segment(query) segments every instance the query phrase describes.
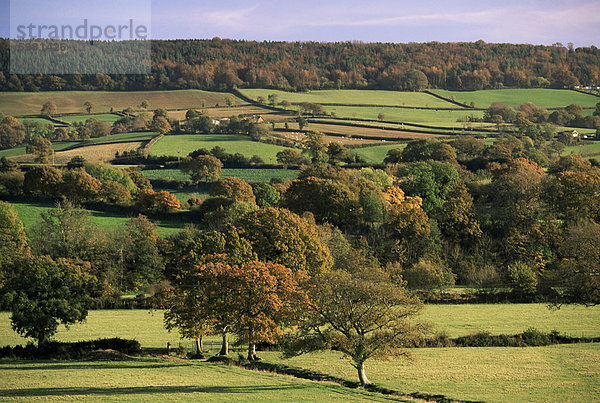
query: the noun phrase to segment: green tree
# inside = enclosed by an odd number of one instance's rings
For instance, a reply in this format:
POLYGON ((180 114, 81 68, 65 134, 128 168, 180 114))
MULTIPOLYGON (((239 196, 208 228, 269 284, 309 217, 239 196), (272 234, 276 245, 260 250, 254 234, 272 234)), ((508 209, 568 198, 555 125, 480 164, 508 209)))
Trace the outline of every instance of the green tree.
POLYGON ((390 282, 388 277, 381 271, 365 270, 353 274, 339 270, 316 275, 310 282, 309 295, 310 301, 297 335, 292 335, 286 346, 286 356, 292 356, 312 351, 325 350, 340 351, 350 358, 358 374, 358 378, 364 387, 371 384, 366 375, 364 362, 375 357, 385 357, 397 352, 399 348, 408 347, 415 338, 420 336, 420 328, 408 321, 421 310, 421 303, 403 288, 390 282))
POLYGON ((59 324, 68 325, 84 321, 87 316, 87 309, 91 303, 91 298, 99 295, 100 287, 96 278, 91 275, 82 267, 63 259, 54 260, 48 256, 36 257, 23 257, 10 266, 10 274, 0 290, 4 306, 8 307, 11 312, 11 324, 13 329, 22 336, 35 338, 40 346, 48 341, 56 332, 59 324))
POLYGON ((181 164, 181 168, 182 172, 189 174, 194 182, 198 183, 202 181, 210 182, 211 181, 216 181, 220 176, 223 165, 221 161, 213 156, 204 155, 200 155, 194 158, 188 156, 181 164))
POLYGON ((30 253, 26 234, 22 223, 12 205, 6 202, 0 201, 0 289, 6 274, 4 272, 10 262, 15 258, 21 256, 28 256, 30 253))
POLYGON ((252 187, 253 192, 256 199, 256 203, 259 207, 264 208, 274 207, 277 206, 280 200, 280 193, 271 185, 267 183, 256 183, 252 187))
POLYGON ((307 140, 304 143, 304 145, 306 152, 309 156, 313 164, 318 164, 326 161, 327 156, 326 151, 326 146, 324 142, 324 135, 320 132, 314 131, 310 131, 306 133, 307 140))
POLYGON ((304 165, 309 163, 308 159, 307 159, 295 150, 291 149, 285 149, 277 153, 276 157, 278 162, 284 165, 304 165))

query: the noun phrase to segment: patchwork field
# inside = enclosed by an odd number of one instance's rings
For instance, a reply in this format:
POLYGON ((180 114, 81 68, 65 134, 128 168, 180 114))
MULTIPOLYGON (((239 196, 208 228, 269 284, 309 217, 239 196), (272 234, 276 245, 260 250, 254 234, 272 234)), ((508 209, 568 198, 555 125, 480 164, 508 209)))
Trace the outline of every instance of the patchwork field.
POLYGON ((176 156, 178 151, 183 158, 190 153, 201 148, 205 148, 209 150, 217 146, 224 148, 229 153, 240 153, 248 157, 255 155, 259 156, 267 163, 271 163, 276 162, 276 154, 285 148, 283 147, 251 141, 248 136, 236 135, 217 135, 171 135, 165 136, 155 143, 150 149, 151 154, 158 156, 168 155, 169 156, 176 156))
POLYGON ((517 107, 522 104, 528 102, 532 102, 538 106, 547 108, 554 107, 564 107, 572 104, 576 104, 585 107, 594 107, 596 103, 600 102, 600 98, 570 90, 550 89, 500 89, 498 90, 462 91, 432 90, 435 93, 446 97, 455 96, 457 101, 468 104, 475 102, 477 108, 487 108, 493 103, 498 102, 513 107, 517 107))
POLYGON ((257 100, 260 95, 266 99, 268 95, 273 94, 277 95, 278 102, 285 100, 294 103, 300 102, 323 103, 360 104, 404 106, 421 107, 459 108, 455 105, 425 93, 419 92, 383 91, 373 90, 317 90, 304 93, 297 93, 266 89, 244 89, 240 91, 248 97, 257 100))
POLYGON ((352 152, 364 158, 367 162, 378 163, 383 163, 383 161, 387 155, 388 151, 393 149, 402 148, 406 147, 406 143, 400 143, 396 144, 388 144, 384 145, 370 146, 358 148, 353 149, 352 152))
POLYGON ((236 105, 242 102, 231 94, 192 90, 175 90, 173 91, 155 91, 121 92, 97 91, 88 92, 84 91, 67 91, 30 93, 18 92, 4 92, 0 98, 0 112, 8 115, 17 116, 39 114, 43 104, 50 100, 55 101, 59 113, 85 113, 84 102, 89 101, 95 104, 95 113, 108 113, 111 107, 118 111, 130 106, 137 110, 144 99, 149 103, 149 111, 158 108, 171 109, 198 108, 227 104, 225 100, 229 99, 236 105))

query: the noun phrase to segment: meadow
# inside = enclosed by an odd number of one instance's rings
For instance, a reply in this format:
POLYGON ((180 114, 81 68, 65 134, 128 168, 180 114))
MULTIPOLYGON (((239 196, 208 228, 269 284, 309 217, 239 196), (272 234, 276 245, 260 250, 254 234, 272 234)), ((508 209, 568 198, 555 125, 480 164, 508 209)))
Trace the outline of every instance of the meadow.
POLYGON ((235 400, 253 401, 388 401, 397 399, 356 389, 350 389, 331 383, 317 382, 264 372, 250 371, 240 368, 202 362, 190 362, 174 359, 168 361, 151 358, 141 358, 127 361, 26 362, 0 361, 0 399, 16 401, 48 400, 131 401, 230 401, 235 400))
POLYGON ((267 89, 244 89, 240 91, 247 97, 257 100, 260 95, 266 99, 268 95, 273 94, 277 95, 277 101, 280 102, 284 100, 294 103, 304 102, 321 103, 360 104, 400 106, 422 107, 459 108, 458 106, 422 92, 381 91, 379 90, 318 90, 306 92, 289 92, 267 89))
MULTIPOLYGON (((13 202, 11 203, 17 212, 19 217, 24 223, 26 231, 30 230, 40 219, 42 213, 54 207, 52 204, 20 202, 13 202)), ((91 221, 103 228, 108 229, 126 226, 131 217, 114 213, 99 211, 88 210, 90 214, 91 221)), ((156 225, 156 231, 159 236, 166 237, 181 230, 186 225, 182 222, 171 220, 152 220, 156 225)))
POLYGON ((388 151, 393 149, 402 148, 406 147, 406 143, 400 143, 398 144, 390 144, 364 147, 352 149, 352 153, 356 154, 360 156, 368 162, 375 163, 383 163, 383 161, 387 155, 388 151))
MULTIPOLYGON (((221 175, 222 178, 231 177, 236 177, 244 180, 248 182, 270 182, 272 178, 275 178, 284 181, 290 179, 296 179, 298 176, 298 171, 294 170, 280 169, 266 169, 262 168, 242 169, 237 169, 223 168, 221 175)), ((175 169, 162 169, 158 170, 144 170, 143 173, 148 179, 168 179, 181 180, 183 181, 191 179, 189 175, 175 169)))
POLYGON ((197 134, 195 135, 169 135, 165 136, 155 143, 150 149, 151 154, 157 156, 177 156, 179 151, 181 157, 185 157, 190 153, 201 148, 204 148, 209 150, 217 146, 224 148, 229 154, 240 153, 247 157, 251 157, 257 155, 262 158, 265 163, 275 163, 277 153, 284 149, 284 147, 252 141, 248 136, 238 135, 225 135, 221 134, 209 135, 197 134))
MULTIPOLYGON (((26 154, 26 146, 21 146, 17 147, 3 150, 0 150, 0 157, 14 157, 24 155, 26 154)), ((72 141, 65 142, 58 142, 52 144, 52 148, 57 152, 76 146, 80 142, 72 141)))
POLYGON ((3 92, 0 98, 0 111, 6 115, 17 116, 39 114, 43 104, 50 100, 55 102, 59 113, 80 113, 85 114, 85 108, 83 104, 88 101, 94 104, 94 113, 104 114, 109 112, 111 108, 122 110, 131 106, 135 109, 140 109, 139 105, 145 100, 149 103, 148 110, 153 110, 158 108, 171 109, 183 109, 209 107, 219 105, 224 106, 229 98, 235 106, 242 102, 232 94, 193 90, 174 90, 172 91, 140 91, 130 92, 92 91, 21 92, 3 92))
POLYGON ((458 102, 469 104, 474 101, 477 108, 487 108, 493 103, 498 102, 513 107, 517 107, 527 102, 532 102, 538 106, 546 108, 557 107, 565 107, 571 104, 575 104, 585 107, 595 107, 596 103, 600 102, 600 98, 570 90, 552 89, 506 89, 490 90, 468 91, 457 91, 437 90, 431 91, 445 97, 455 96, 458 102))
MULTIPOLYGON (((559 401, 582 402, 600 399, 600 344, 576 344, 521 348, 434 348, 408 349, 409 357, 367 361, 367 375, 376 384, 408 393, 418 392, 445 395, 452 398, 491 401, 559 401)), ((63 396, 75 398, 140 399, 159 396, 166 399, 229 399, 238 392, 240 398, 276 400, 329 400, 331 391, 319 383, 205 363, 175 360, 168 362, 142 358, 131 361, 93 362, 21 362, 1 361, 0 366, 3 376, 0 385, 0 398, 52 398, 63 396), (261 388, 263 379, 270 379, 271 384, 278 379, 285 379, 292 384, 303 384, 303 392, 297 395, 291 386, 271 392, 261 388), (224 387, 223 379, 226 375, 228 385, 244 385, 249 381, 252 391, 243 392, 224 387)), ((452 336, 466 335, 478 330, 489 330, 492 334, 520 332, 531 326, 544 330, 555 329, 566 334, 596 336, 600 333, 600 307, 588 308, 577 306, 564 306, 559 310, 549 310, 545 304, 487 304, 483 305, 427 305, 420 320, 429 321, 452 336)), ((176 332, 170 333, 164 329, 162 311, 130 310, 91 310, 87 322, 72 326, 68 331, 61 327, 56 339, 63 341, 88 340, 101 337, 135 338, 146 348, 165 348, 167 341, 175 348, 180 343, 189 350, 192 342, 181 340, 176 332)), ((332 352, 313 353, 290 359, 283 359, 279 352, 259 352, 266 362, 304 368, 355 381, 355 370, 340 354, 332 352)), ((4 312, 0 314, 0 345, 22 344, 26 342, 10 329, 9 314, 4 312)), ((354 400, 364 397, 377 397, 357 390, 339 389, 334 385, 328 384, 346 398, 354 400)), ((219 348, 218 336, 205 337, 205 346, 214 354, 219 348)))

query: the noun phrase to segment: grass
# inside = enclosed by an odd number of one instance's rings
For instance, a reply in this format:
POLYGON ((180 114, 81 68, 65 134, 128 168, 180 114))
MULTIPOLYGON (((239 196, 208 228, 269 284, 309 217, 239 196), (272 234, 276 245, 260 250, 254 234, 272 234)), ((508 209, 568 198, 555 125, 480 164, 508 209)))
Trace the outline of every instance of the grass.
POLYGON ((57 119, 71 123, 80 122, 85 123, 89 119, 95 119, 102 122, 106 122, 111 124, 122 118, 118 115, 110 114, 92 114, 88 115, 64 116, 60 117, 57 119))
POLYGON ((600 142, 590 142, 579 145, 569 146, 566 146, 562 153, 564 155, 574 154, 578 154, 583 157, 588 156, 597 156, 600 152, 600 142))
POLYGON ((26 121, 37 122, 44 124, 48 124, 53 125, 55 124, 51 121, 44 118, 18 118, 17 120, 22 123, 26 121))
POLYGON ((579 93, 574 91, 555 89, 500 89, 498 90, 460 91, 432 90, 432 91, 445 97, 455 96, 457 101, 468 104, 475 101, 475 106, 479 108, 487 108, 493 103, 498 102, 513 107, 517 107, 527 102, 532 102, 538 106, 547 108, 554 107, 565 107, 571 104, 575 104, 585 107, 594 107, 600 100, 598 97, 579 93))
POLYGON ((0 111, 7 115, 20 115, 39 114, 42 106, 45 102, 51 100, 55 102, 59 113, 85 113, 84 102, 89 101, 95 104, 95 111, 100 114, 108 113, 111 107, 119 111, 131 106, 135 109, 139 109, 138 105, 146 99, 149 103, 149 110, 153 110, 158 108, 171 109, 200 108, 218 105, 225 105, 228 98, 236 105, 242 102, 231 94, 211 92, 196 90, 175 90, 173 91, 137 91, 133 92, 121 91, 67 91, 45 92, 4 92, 0 100, 0 111))
MULTIPOLYGON (((385 120, 399 122, 425 124, 435 126, 440 126, 462 128, 464 123, 458 121, 459 119, 463 120, 470 116, 474 118, 483 118, 483 111, 461 110, 454 111, 442 110, 430 110, 410 109, 388 108, 360 107, 347 106, 327 107, 328 112, 335 112, 337 117, 367 119, 376 120, 380 113, 385 114, 385 120)), ((490 123, 472 123, 472 127, 489 127, 490 123)))
MULTIPOLYGON (((11 149, 0 150, 0 157, 11 157, 18 156, 26 154, 26 146, 19 146, 11 149)), ((52 148, 57 152, 64 150, 80 143, 78 142, 68 141, 66 142, 59 142, 52 144, 52 148)))
POLYGON ((274 374, 247 370, 223 365, 200 362, 163 361, 151 358, 142 358, 128 361, 22 362, 6 361, 0 362, 0 370, 3 375, 0 384, 0 398, 20 401, 43 400, 139 401, 229 401, 234 400, 255 401, 363 401, 382 401, 391 400, 384 396, 327 383, 321 383, 274 374))
POLYGON ((247 157, 251 157, 256 154, 268 163, 276 163, 276 153, 286 148, 279 146, 251 141, 248 136, 236 135, 218 135, 173 135, 165 136, 154 144, 150 150, 153 155, 160 156, 167 155, 176 156, 179 151, 182 158, 196 150, 201 148, 205 148, 209 150, 217 146, 224 148, 229 154, 240 153, 247 157))
MULTIPOLYGON (((513 402, 527 401, 536 402, 560 401, 579 402, 599 401, 600 394, 600 344, 577 344, 522 348, 441 348, 412 350, 410 360, 392 359, 381 361, 370 360, 366 364, 367 377, 376 384, 398 390, 404 393, 419 392, 434 394, 442 394, 455 399, 513 402)), ((309 369, 351 380, 356 380, 355 370, 347 360, 340 359, 341 355, 333 352, 313 353, 291 359, 283 360, 277 352, 265 352, 260 355, 268 362, 280 363, 309 369)))
MULTIPOLYGON (((12 204, 25 226, 26 230, 28 230, 39 221, 42 213, 54 207, 49 204, 17 202, 13 202, 12 204)), ((90 219, 100 227, 107 229, 126 226, 130 217, 109 212, 95 211, 90 211, 90 219)), ((179 231, 184 227, 184 223, 176 221, 165 221, 153 220, 156 225, 156 231, 158 235, 165 237, 179 231)))
POLYGON ((425 107, 437 107, 454 108, 458 106, 437 98, 425 93, 417 92, 384 91, 372 90, 319 90, 302 93, 296 93, 266 89, 245 89, 241 92, 247 96, 256 100, 259 96, 263 96, 266 100, 269 94, 276 94, 278 102, 285 100, 293 103, 298 102, 327 103, 360 104, 385 105, 425 107))
MULTIPOLYGON (((273 178, 279 179, 283 181, 290 179, 296 179, 298 176, 298 171, 294 170, 276 169, 263 169, 259 168, 253 169, 230 169, 224 168, 221 177, 235 177, 240 178, 248 182, 269 182, 273 178)), ((160 170, 144 170, 143 172, 145 176, 152 180, 157 179, 189 180, 190 176, 176 169, 162 169, 160 170)))
POLYGON ((367 162, 376 163, 383 163, 383 161, 387 155, 388 151, 393 149, 406 147, 406 144, 389 144, 385 145, 381 145, 356 148, 352 150, 353 153, 358 155, 365 159, 367 162))
POLYGON ((573 305, 565 305, 559 310, 548 309, 546 304, 462 304, 460 305, 427 305, 420 318, 421 321, 428 322, 435 325, 435 330, 447 332, 450 337, 457 337, 484 330, 488 331, 494 334, 515 334, 523 331, 530 327, 534 327, 539 330, 548 332, 554 330, 573 336, 600 337, 600 307, 589 308, 573 305))

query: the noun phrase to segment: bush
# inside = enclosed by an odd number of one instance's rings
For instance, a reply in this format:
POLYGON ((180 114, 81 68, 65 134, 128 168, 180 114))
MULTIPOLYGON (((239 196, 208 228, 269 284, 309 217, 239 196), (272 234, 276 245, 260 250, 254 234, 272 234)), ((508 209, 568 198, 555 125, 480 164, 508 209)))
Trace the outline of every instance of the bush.
POLYGON ((25 359, 53 359, 70 360, 83 358, 98 350, 114 350, 120 353, 128 355, 135 355, 142 352, 140 343, 135 340, 131 340, 116 338, 110 339, 101 339, 71 343, 53 342, 46 343, 39 347, 32 344, 28 344, 24 347, 20 345, 14 347, 8 346, 0 348, 0 358, 25 359))

